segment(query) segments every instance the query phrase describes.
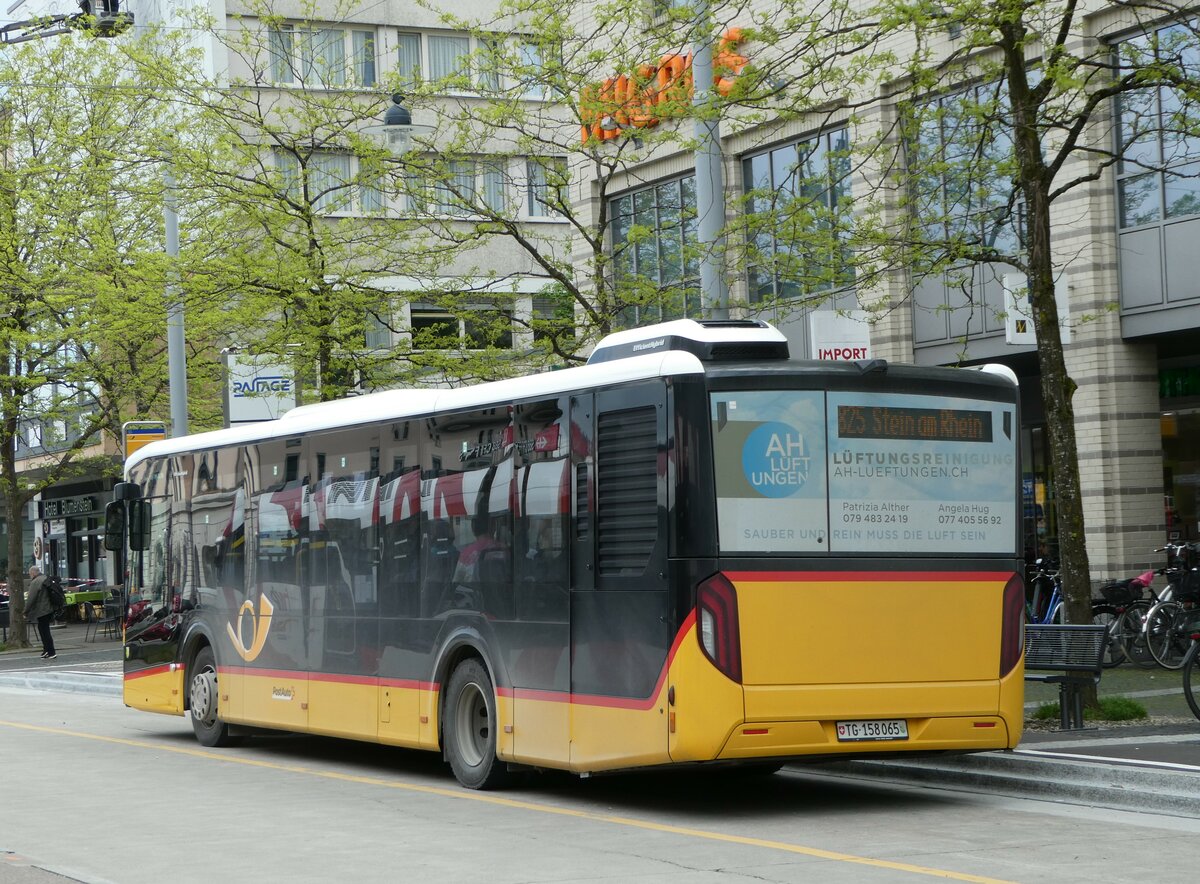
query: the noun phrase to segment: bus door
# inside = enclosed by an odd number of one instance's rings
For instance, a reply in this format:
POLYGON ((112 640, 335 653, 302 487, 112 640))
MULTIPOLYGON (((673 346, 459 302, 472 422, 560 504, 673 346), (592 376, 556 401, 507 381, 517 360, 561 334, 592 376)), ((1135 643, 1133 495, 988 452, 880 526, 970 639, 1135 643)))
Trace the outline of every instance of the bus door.
POLYGON ((170 664, 177 660, 181 618, 175 599, 181 598, 172 588, 173 570, 172 555, 172 515, 170 498, 157 494, 136 502, 144 514, 146 530, 141 548, 132 549, 129 562, 124 697, 126 704, 140 709, 178 714, 183 711, 182 674, 170 664))
POLYGON ((277 539, 268 537, 264 528, 272 526, 269 518, 265 524, 261 506, 252 497, 245 511, 245 583, 247 600, 238 611, 238 640, 244 644, 237 652, 246 660, 243 703, 247 719, 276 727, 303 730, 308 726, 309 682, 301 657, 304 645, 300 613, 295 608, 295 594, 287 591, 282 567, 271 559, 277 551, 277 539))
POLYGON ((668 627, 666 382, 657 380, 577 397, 572 406, 572 450, 574 517, 572 536, 573 583, 571 597, 571 767, 577 770, 601 770, 617 764, 648 764, 667 760, 668 720, 665 707, 665 671, 671 638, 668 627))
POLYGON ((496 624, 513 689, 514 756, 524 763, 565 765, 569 758, 570 732, 570 633, 569 629, 571 505, 570 399, 564 396, 514 405, 512 424, 515 456, 511 491, 513 518, 511 622, 496 624))

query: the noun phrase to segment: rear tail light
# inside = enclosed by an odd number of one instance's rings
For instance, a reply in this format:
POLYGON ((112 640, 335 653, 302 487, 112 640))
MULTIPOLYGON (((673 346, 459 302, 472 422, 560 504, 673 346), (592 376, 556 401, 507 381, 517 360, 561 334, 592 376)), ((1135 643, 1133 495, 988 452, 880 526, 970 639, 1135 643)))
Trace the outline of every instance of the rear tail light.
POLYGON ((720 572, 699 584, 697 588, 697 611, 699 642, 704 653, 720 671, 732 680, 741 683, 740 639, 736 590, 730 581, 720 572))
POLYGON ((1004 677, 1014 669, 1023 654, 1025 610, 1025 591, 1023 581, 1017 574, 1013 575, 1005 585, 1003 596, 1002 629, 999 677, 1004 677))

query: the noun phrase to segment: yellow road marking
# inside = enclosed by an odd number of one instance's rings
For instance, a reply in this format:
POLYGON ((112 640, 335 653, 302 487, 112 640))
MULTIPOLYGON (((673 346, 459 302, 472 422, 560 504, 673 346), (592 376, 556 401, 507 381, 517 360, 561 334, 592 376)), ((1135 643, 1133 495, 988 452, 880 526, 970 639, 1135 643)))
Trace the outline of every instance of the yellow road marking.
POLYGON ((240 755, 219 753, 204 749, 166 745, 139 740, 98 735, 52 727, 0 720, 0 726, 167 752, 278 771, 489 804, 510 808, 563 816, 702 839, 780 851, 833 861, 850 863, 976 884, 1012 884, 1004 880, 893 861, 877 859, 765 839, 753 838, 560 807, 466 790, 414 784, 261 760, 240 755))

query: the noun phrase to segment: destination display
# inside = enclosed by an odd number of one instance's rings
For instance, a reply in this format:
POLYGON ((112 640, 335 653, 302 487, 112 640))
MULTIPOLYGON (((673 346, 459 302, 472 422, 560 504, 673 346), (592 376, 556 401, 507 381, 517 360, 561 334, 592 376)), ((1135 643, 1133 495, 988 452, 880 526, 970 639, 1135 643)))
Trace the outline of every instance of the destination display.
POLYGON ((1015 552, 1016 542, 1016 419, 1014 405, 931 396, 799 391, 756 391, 712 395, 713 429, 717 481, 719 538, 722 552, 791 553, 828 551, 835 553, 896 552, 923 554, 1015 552))
POLYGON ((842 438, 855 438, 987 442, 992 442, 992 414, 986 411, 954 409, 912 408, 888 406, 839 406, 837 410, 838 418, 838 435, 842 438))

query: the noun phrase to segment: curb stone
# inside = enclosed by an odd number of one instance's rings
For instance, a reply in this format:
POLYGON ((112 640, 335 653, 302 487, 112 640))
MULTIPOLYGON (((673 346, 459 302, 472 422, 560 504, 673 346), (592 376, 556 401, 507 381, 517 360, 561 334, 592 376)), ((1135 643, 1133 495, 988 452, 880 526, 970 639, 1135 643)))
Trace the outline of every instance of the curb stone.
POLYGON ((79 693, 116 697, 123 696, 123 680, 120 674, 105 674, 65 671, 13 671, 0 673, 0 687, 15 687, 33 690, 79 693))
POLYGON ((1074 761, 1027 755, 1017 752, 995 752, 921 759, 867 760, 829 763, 819 769, 835 776, 1004 795, 1128 811, 1200 818, 1200 771, 1162 770, 1098 761, 1074 761))

